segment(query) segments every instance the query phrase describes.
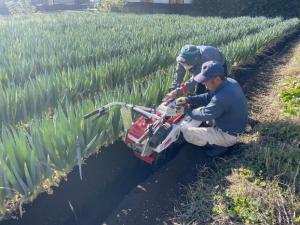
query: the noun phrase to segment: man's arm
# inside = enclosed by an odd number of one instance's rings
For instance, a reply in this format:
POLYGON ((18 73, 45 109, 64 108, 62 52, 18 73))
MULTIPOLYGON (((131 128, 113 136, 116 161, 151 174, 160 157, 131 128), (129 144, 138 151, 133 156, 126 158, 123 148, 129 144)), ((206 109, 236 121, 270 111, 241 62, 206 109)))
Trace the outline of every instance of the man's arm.
POLYGON ((187 113, 192 119, 202 121, 210 121, 215 119, 219 117, 224 113, 225 109, 225 108, 221 102, 214 98, 213 98, 207 106, 200 108, 195 109, 193 110, 189 109, 185 109, 185 113, 187 113))
MULTIPOLYGON (((194 79, 193 76, 190 80, 185 83, 186 89, 188 91, 192 91, 194 90, 197 83, 194 79)), ((182 88, 178 87, 177 89, 176 87, 176 91, 177 95, 183 94, 182 93, 182 88)))
POLYGON ((212 96, 212 94, 208 93, 203 93, 205 94, 195 95, 197 96, 192 96, 187 98, 187 104, 189 104, 196 105, 200 107, 201 106, 205 106, 209 104, 211 100, 212 96))
POLYGON ((173 81, 171 89, 174 90, 181 84, 183 80, 186 73, 186 70, 185 69, 181 64, 177 63, 174 73, 174 81, 173 81))

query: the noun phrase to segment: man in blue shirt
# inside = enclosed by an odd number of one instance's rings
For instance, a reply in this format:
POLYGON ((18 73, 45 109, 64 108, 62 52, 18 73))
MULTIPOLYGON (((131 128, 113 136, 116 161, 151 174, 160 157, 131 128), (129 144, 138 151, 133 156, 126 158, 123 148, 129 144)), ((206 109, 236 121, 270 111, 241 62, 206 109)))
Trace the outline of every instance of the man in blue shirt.
POLYGON ((201 46, 190 45, 186 45, 181 49, 180 53, 176 59, 177 63, 174 75, 174 80, 170 89, 172 91, 166 96, 171 98, 177 95, 181 94, 182 90, 181 90, 180 86, 185 76, 186 72, 190 72, 192 75, 191 79, 185 83, 187 90, 191 91, 195 91, 196 94, 201 94, 205 92, 205 88, 203 84, 197 82, 192 78, 200 73, 203 63, 210 61, 216 61, 223 65, 225 75, 227 75, 227 66, 225 57, 223 53, 218 49, 214 47, 201 45, 201 46))
POLYGON ((185 108, 185 113, 189 115, 193 120, 208 121, 213 126, 209 127, 187 127, 183 126, 181 130, 186 141, 192 144, 200 146, 210 145, 228 148, 237 143, 240 134, 244 132, 248 121, 248 110, 246 98, 238 82, 231 78, 226 78, 224 74, 224 69, 222 65, 215 61, 209 61, 203 64, 201 73, 194 77, 194 80, 198 83, 203 83, 210 92, 203 94, 190 97, 182 97, 177 99, 176 102, 178 106, 186 106, 188 103, 199 108, 191 109, 185 108))

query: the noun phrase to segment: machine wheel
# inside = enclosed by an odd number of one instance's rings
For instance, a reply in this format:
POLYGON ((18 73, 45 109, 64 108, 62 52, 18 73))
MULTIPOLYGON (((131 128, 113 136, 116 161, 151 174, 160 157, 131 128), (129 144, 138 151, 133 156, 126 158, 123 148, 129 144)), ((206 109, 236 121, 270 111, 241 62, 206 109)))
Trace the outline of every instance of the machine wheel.
POLYGON ((183 137, 181 133, 180 136, 177 141, 173 143, 170 147, 159 154, 156 159, 153 163, 153 167, 156 169, 160 168, 163 165, 171 160, 176 156, 180 149, 186 142, 183 137))

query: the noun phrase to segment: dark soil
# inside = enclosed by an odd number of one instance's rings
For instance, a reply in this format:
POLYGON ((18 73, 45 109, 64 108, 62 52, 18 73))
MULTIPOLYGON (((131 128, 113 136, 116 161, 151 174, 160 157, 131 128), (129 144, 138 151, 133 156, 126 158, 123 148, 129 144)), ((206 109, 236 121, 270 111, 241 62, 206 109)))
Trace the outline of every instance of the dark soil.
POLYGON ((83 181, 80 180, 77 168, 72 171, 68 176, 66 181, 62 181, 59 188, 55 187, 52 195, 43 192, 33 203, 25 206, 25 212, 22 219, 5 221, 0 224, 3 225, 88 225, 99 225, 105 218, 117 205, 127 193, 139 183, 146 179, 152 171, 152 168, 147 166, 134 157, 130 150, 122 142, 118 142, 104 149, 99 153, 87 159, 83 168, 83 181))
MULTIPOLYGON (((69 174, 66 181, 62 181, 59 188, 55 188, 52 196, 42 192, 32 204, 24 205, 25 213, 22 219, 3 221, 0 225, 98 225, 102 224, 115 225, 122 224, 129 225, 168 224, 174 208, 174 202, 180 202, 180 197, 185 191, 185 186, 197 180, 197 165, 213 166, 213 160, 197 147, 187 144, 182 147, 176 157, 159 169, 155 170, 134 157, 131 151, 120 141, 87 159, 83 169, 83 182, 79 178, 77 167, 69 174)), ((289 54, 295 40, 299 38, 299 30, 258 58, 256 64, 246 65, 235 71, 233 77, 241 83, 249 99, 256 95, 255 90, 261 88, 271 79, 266 75, 264 79, 256 76, 258 72, 273 67, 289 54)))
POLYGON ((103 224, 112 225, 118 224, 135 225, 140 225, 169 224, 169 217, 172 217, 174 205, 174 201, 178 201, 180 196, 185 193, 185 186, 196 180, 197 176, 197 165, 202 165, 211 166, 213 160, 205 154, 204 151, 197 147, 190 144, 185 144, 181 149, 176 158, 167 164, 155 173, 151 175, 148 179, 137 186, 123 199, 119 205, 105 221, 103 224))

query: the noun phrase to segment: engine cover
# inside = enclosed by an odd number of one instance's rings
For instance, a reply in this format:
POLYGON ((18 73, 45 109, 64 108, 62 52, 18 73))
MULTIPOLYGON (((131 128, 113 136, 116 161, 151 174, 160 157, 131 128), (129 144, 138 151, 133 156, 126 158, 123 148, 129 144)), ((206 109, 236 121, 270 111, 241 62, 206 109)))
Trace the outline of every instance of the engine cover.
POLYGON ((170 133, 172 130, 172 125, 164 123, 160 128, 159 126, 159 128, 149 139, 148 145, 153 148, 155 148, 163 142, 170 133))

